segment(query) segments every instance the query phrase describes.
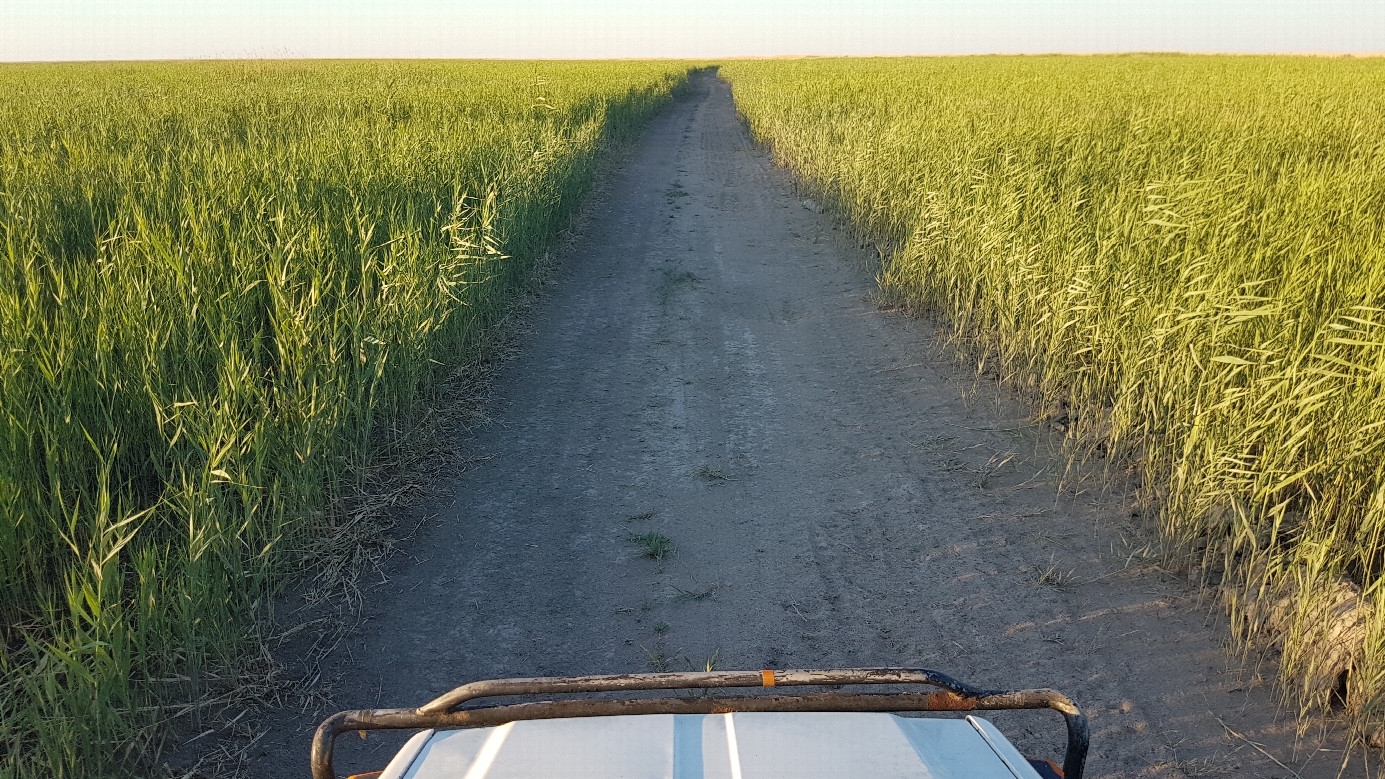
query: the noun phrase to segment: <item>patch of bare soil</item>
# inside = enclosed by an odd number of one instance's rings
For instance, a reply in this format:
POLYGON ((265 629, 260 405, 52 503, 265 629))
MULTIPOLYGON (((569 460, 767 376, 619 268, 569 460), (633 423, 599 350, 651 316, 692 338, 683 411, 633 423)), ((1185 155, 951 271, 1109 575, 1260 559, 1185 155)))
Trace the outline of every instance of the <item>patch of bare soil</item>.
MULTIPOLYGON (((1053 687, 1072 695, 1092 717, 1091 776, 1337 776, 1345 753, 1333 738, 1299 737, 1259 678, 1228 663, 1218 613, 1188 581, 1158 568, 1145 527, 1118 492, 1069 474, 1055 433, 1032 424, 1025 410, 957 368, 927 323, 876 307, 870 259, 754 147, 737 118, 728 85, 709 77, 650 126, 640 145, 609 179, 579 240, 567 251, 521 353, 498 371, 487 425, 462 442, 442 500, 417 514, 423 523, 362 596, 359 624, 339 635, 294 705, 260 708, 247 715, 248 776, 305 778, 310 732, 331 709, 417 705, 458 684, 479 678, 669 670, 906 666, 934 668, 984 688, 1053 687)), ((1052 712, 1020 712, 992 718, 1028 753, 1056 757, 1063 747, 1061 720, 1052 712)), ((349 773, 383 767, 399 738, 342 739, 337 768, 349 773)))

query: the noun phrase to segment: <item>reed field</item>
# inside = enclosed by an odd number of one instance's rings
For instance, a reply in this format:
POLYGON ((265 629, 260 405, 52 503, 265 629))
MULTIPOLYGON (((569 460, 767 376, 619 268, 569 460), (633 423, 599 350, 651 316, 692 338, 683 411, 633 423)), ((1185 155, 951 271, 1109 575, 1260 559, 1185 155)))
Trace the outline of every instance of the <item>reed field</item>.
POLYGON ((198 669, 243 648, 236 638, 297 565, 313 528, 336 521, 328 508, 369 465, 381 426, 420 409, 452 371, 465 364, 586 190, 603 145, 631 134, 685 82, 688 68, 679 63, 220 62, 0 66, 0 629, 0 776, 52 778, 139 774, 157 747, 166 699, 195 689, 198 669))
POLYGON ((1040 413, 1069 434, 1076 457, 1099 456, 1137 480, 1139 497, 1157 520, 1169 554, 1223 594, 1233 632, 1250 661, 1277 655, 1284 693, 1306 713, 1342 706, 1363 729, 1385 719, 1385 213, 1385 59, 1126 55, 1122 56, 768 61, 735 62, 721 68, 753 133, 826 204, 884 250, 880 282, 887 296, 948 323, 955 342, 977 365, 1030 394, 1040 413))

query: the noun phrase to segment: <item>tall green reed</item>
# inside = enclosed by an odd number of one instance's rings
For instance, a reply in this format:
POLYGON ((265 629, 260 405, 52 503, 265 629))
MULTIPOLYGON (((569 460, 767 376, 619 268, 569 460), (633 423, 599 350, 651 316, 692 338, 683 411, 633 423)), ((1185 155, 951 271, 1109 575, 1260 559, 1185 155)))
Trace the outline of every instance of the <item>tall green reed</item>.
POLYGON ((722 68, 754 133, 864 235, 892 250, 880 280, 886 292, 950 321, 964 350, 1034 397, 1043 414, 1066 417, 1079 452, 1098 450, 1139 473, 1142 498, 1155 505, 1170 551, 1223 590, 1242 646, 1269 643, 1281 650, 1281 676, 1304 711, 1341 702, 1364 724, 1378 718, 1385 695, 1385 575, 1385 221, 1385 61, 1273 57, 1104 56, 764 62, 735 63, 722 68))
POLYGON ((586 189, 602 145, 633 132, 686 79, 686 66, 670 63, 232 63, 5 66, 0 73, 0 459, 0 775, 84 778, 132 770, 157 747, 160 693, 231 651, 246 614, 262 612, 329 504, 365 472, 381 422, 416 410, 457 366, 466 362, 586 189))

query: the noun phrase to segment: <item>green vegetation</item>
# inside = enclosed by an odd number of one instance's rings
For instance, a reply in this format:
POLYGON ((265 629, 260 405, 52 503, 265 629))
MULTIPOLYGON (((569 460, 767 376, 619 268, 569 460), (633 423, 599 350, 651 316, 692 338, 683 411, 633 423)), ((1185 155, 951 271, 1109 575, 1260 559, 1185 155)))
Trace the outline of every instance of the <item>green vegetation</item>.
POLYGON ((695 474, 709 482, 721 482, 734 480, 724 471, 720 468, 709 466, 700 466, 695 474))
POLYGON ((822 200, 885 250, 881 283, 888 296, 952 323, 959 344, 985 369, 1024 389, 1087 452, 1102 452, 1137 475, 1173 554, 1223 590, 1242 646, 1279 646, 1282 677, 1306 710, 1341 702, 1364 725, 1385 716, 1385 242, 1385 62, 1381 59, 1137 56, 737 62, 722 68, 755 135, 822 200))
POLYGON ((667 305, 679 289, 695 286, 699 280, 695 274, 686 271, 680 272, 664 268, 661 272, 663 278, 657 289, 660 305, 667 305))
POLYGON ((650 559, 661 561, 674 552, 674 545, 671 539, 665 535, 656 531, 650 531, 643 533, 633 533, 628 535, 628 540, 639 548, 641 555, 650 559))
POLYGON ((597 154, 607 141, 630 134, 685 81, 687 66, 671 63, 227 62, 223 63, 6 66, 0 69, 0 627, 0 775, 50 778, 137 774, 158 741, 161 700, 196 692, 197 668, 235 653, 247 615, 261 613, 315 531, 338 520, 329 509, 362 475, 388 424, 417 410, 449 373, 474 357, 480 335, 499 315, 588 186, 597 154))

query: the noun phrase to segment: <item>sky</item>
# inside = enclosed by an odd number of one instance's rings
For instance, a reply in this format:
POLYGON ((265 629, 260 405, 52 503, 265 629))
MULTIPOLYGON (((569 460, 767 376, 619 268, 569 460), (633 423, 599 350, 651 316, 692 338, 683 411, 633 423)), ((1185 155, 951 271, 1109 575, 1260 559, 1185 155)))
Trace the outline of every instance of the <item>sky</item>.
POLYGON ((798 55, 892 55, 1144 51, 1326 53, 1385 53, 1385 0, 719 0, 178 0, 0 0, 0 61, 294 57, 581 58, 654 57, 698 58, 798 55))

